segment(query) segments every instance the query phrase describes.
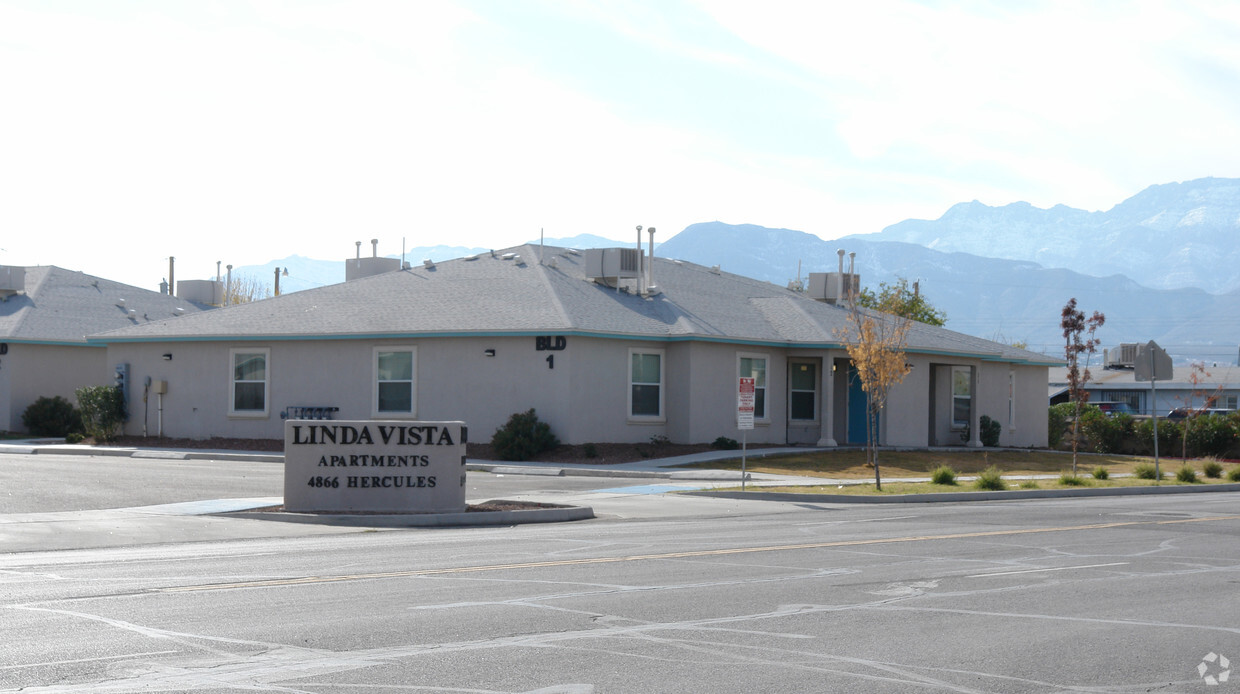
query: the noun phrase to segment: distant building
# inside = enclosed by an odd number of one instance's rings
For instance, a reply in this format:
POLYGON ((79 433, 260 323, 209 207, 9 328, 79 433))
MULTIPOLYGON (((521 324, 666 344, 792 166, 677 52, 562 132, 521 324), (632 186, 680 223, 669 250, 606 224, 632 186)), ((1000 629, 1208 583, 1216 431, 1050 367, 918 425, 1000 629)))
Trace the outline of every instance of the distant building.
MULTIPOLYGON (((1217 409, 1236 410, 1240 404, 1240 367, 1229 365, 1220 366, 1206 365, 1197 385, 1191 383, 1192 367, 1187 365, 1175 365, 1172 380, 1154 382, 1136 381, 1134 369, 1109 369, 1099 366, 1090 368, 1091 378, 1083 387, 1089 394, 1089 403, 1110 402, 1126 403, 1136 414, 1166 416, 1170 411, 1179 408, 1202 408, 1208 406, 1217 409)), ((1049 373, 1048 392, 1050 405, 1069 401, 1066 368, 1051 368, 1049 373)))
MULTIPOLYGON (((755 428, 745 434, 751 443, 843 445, 865 443, 865 403, 839 336, 849 310, 781 287, 686 262, 643 259, 636 249, 575 250, 528 245, 440 263, 430 262, 333 285, 180 318, 160 320, 93 335, 89 344, 106 348, 108 364, 128 363, 133 380, 167 383, 161 401, 163 435, 174 437, 282 438, 284 415, 366 419, 465 420, 475 441, 484 441, 515 412, 533 409, 565 443, 668 441, 692 444, 742 436, 736 426, 737 380, 741 375, 757 378, 755 428)), ((913 370, 892 392, 880 423, 880 441, 887 445, 961 445, 967 428, 975 446, 982 414, 1003 423, 1002 446, 1045 446, 1047 433, 1045 392, 1048 367, 1060 362, 1042 355, 931 326, 914 324, 908 336, 907 359, 913 370)), ((150 423, 135 415, 125 427, 128 434, 139 434, 150 423)))
MULTIPOLYGON (((112 384, 113 372, 103 345, 87 342, 86 335, 127 326, 136 326, 199 312, 199 305, 155 292, 53 266, 0 266, 0 431, 25 432, 21 417, 27 407, 40 397, 58 395, 76 404, 74 390, 83 386, 112 384)), ((133 394, 129 406, 134 409, 133 394)))

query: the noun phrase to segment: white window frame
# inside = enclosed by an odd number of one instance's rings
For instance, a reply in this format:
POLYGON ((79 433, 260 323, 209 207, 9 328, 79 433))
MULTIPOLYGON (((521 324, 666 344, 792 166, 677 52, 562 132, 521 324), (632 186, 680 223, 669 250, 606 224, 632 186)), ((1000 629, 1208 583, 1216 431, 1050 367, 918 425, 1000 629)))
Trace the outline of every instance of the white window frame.
POLYGON ((804 426, 821 421, 822 411, 821 413, 822 364, 812 359, 791 357, 786 360, 788 384, 786 401, 788 422, 800 426, 804 426), (815 371, 812 390, 798 389, 792 386, 792 367, 801 364, 806 364, 815 366, 815 371), (793 393, 804 393, 811 392, 815 395, 811 401, 814 415, 810 418, 794 418, 792 397, 793 393))
POLYGON ((957 399, 966 399, 969 403, 970 420, 972 420, 972 413, 973 371, 971 367, 965 366, 953 366, 951 369, 950 391, 951 395, 951 429, 954 431, 962 431, 970 426, 970 421, 966 420, 962 423, 958 423, 955 417, 955 407, 957 399), (962 371, 968 379, 970 393, 961 397, 955 394, 955 374, 962 371))
POLYGON ((627 388, 626 393, 626 409, 627 419, 632 422, 655 423, 666 421, 665 399, 666 389, 666 355, 664 349, 634 348, 629 348, 625 364, 627 388), (655 355, 659 357, 658 404, 658 415, 633 415, 633 386, 638 385, 651 385, 647 383, 638 384, 633 381, 633 359, 634 355, 655 355))
MULTIPOLYGON (((418 369, 417 348, 413 345, 391 345, 373 347, 372 358, 372 384, 371 415, 376 418, 416 418, 418 401, 418 369), (379 353, 410 352, 412 364, 411 363, 410 396, 410 410, 406 412, 396 411, 379 411, 379 392, 380 388, 379 373, 379 353)), ((385 382, 404 383, 398 380, 385 382)))
POLYGON ((228 416, 236 418, 268 418, 271 406, 271 360, 269 348, 248 348, 230 348, 228 360, 228 416), (263 397, 263 408, 259 410, 235 410, 236 398, 236 388, 239 383, 256 383, 260 381, 238 381, 236 377, 237 355, 262 354, 264 359, 263 397))
POLYGON ((741 359, 763 360, 764 368, 766 376, 766 385, 758 386, 755 381, 755 402, 756 400, 756 391, 763 391, 763 407, 764 411, 760 417, 755 410, 754 423, 770 423, 770 411, 769 388, 771 360, 768 354, 759 353, 737 352, 737 379, 745 375, 741 373, 741 359))

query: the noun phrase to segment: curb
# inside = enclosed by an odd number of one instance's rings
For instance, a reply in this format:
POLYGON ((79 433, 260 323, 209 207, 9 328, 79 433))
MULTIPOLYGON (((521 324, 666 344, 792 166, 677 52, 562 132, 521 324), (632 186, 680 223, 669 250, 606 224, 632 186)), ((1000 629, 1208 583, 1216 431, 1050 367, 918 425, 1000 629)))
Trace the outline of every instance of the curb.
POLYGON ((867 496, 828 494, 806 494, 786 492, 687 491, 680 494, 693 496, 764 501, 819 502, 848 504, 903 503, 930 503, 1015 500, 1030 499, 1096 497, 1221 492, 1240 492, 1240 484, 1213 484, 1198 486, 1119 487, 1089 489, 1021 490, 981 492, 955 492, 899 495, 895 496, 867 496))
POLYGON ((563 522, 593 519, 595 515, 591 506, 556 506, 535 509, 431 514, 322 514, 263 511, 243 511, 218 514, 223 516, 259 520, 358 527, 382 527, 393 528, 416 527, 471 527, 504 526, 521 524, 563 522))

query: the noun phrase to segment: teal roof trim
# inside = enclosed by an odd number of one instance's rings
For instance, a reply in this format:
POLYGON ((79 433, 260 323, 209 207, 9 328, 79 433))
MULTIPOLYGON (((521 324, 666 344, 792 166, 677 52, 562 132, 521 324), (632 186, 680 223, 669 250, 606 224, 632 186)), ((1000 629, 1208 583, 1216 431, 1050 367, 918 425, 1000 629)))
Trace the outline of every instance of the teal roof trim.
MULTIPOLYGON (((233 336, 198 336, 135 338, 93 336, 86 340, 93 345, 140 343, 235 342, 293 342, 316 341, 458 338, 534 337, 551 336, 671 343, 686 342, 699 342, 715 344, 733 344, 737 346, 798 349, 845 350, 845 344, 838 342, 816 342, 770 341, 699 335, 646 335, 569 330, 552 332, 544 331, 471 331, 413 333, 409 332, 344 334, 331 335, 233 336)), ((906 349, 904 353, 911 354, 976 359, 983 361, 1038 366, 1058 365, 1059 362, 1042 362, 1026 359, 1005 358, 1000 354, 985 354, 919 349, 906 349)))

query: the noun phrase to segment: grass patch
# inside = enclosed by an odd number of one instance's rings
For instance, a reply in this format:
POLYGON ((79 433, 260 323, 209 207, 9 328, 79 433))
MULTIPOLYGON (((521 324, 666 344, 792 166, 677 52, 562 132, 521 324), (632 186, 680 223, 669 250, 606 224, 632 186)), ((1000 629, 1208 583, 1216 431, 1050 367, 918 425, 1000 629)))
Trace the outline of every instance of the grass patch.
POLYGON ((938 485, 957 485, 957 476, 954 470, 949 466, 944 465, 937 468, 931 473, 931 483, 938 485))
POLYGON ((1021 482, 1018 488, 1025 489, 1041 489, 1038 480, 1029 479, 1021 482))
POLYGON ((992 491, 1001 491, 1007 489, 1007 484, 1002 478, 1002 471, 997 467, 992 465, 981 472, 973 484, 978 490, 992 491))
POLYGON ((1176 480, 1183 483, 1197 483, 1198 481, 1197 474, 1191 465, 1185 464, 1176 472, 1176 480))
POLYGON ((1059 484, 1066 487, 1073 487, 1090 486, 1089 481, 1085 478, 1065 472, 1059 478, 1059 484))
POLYGON ((1098 466, 1093 470, 1092 475, 1096 480, 1105 480, 1109 479, 1109 472, 1106 467, 1098 466))
POLYGON ((1240 482, 1240 466, 1232 468, 1227 475, 1227 479, 1231 482, 1240 482))
MULTIPOLYGON (((1071 454, 1044 450, 1005 450, 983 451, 899 451, 879 450, 880 464, 884 478, 911 477, 925 478, 940 466, 950 467, 958 476, 974 476, 991 466, 997 467, 1006 475, 1058 474, 1071 464, 1071 454)), ((763 457, 748 456, 747 470, 753 472, 842 479, 873 479, 873 468, 865 466, 865 450, 850 448, 763 457)), ((1113 475, 1131 473, 1136 464, 1153 459, 1130 456, 1089 454, 1080 457, 1091 466, 1105 465, 1113 475)), ((737 458, 725 461, 710 461, 687 464, 682 468, 739 470, 741 460, 737 458)))
POLYGON ((1221 464, 1217 461, 1213 460, 1207 460, 1203 463, 1202 470, 1205 477, 1215 479, 1221 478, 1223 469, 1221 464))
POLYGON ((1136 478, 1143 480, 1157 480, 1159 474, 1154 464, 1148 463, 1140 463, 1134 466, 1133 473, 1136 478))

